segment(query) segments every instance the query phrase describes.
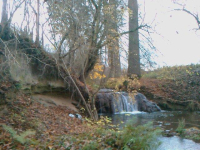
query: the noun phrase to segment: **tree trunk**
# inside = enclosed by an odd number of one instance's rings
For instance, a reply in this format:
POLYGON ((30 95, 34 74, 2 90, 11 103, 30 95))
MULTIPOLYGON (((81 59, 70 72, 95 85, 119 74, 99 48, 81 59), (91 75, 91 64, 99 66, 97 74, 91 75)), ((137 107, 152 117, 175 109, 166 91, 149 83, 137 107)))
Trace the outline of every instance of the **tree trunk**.
MULTIPOLYGON (((139 34, 137 29, 135 32, 130 32, 129 35, 129 49, 128 66, 128 76, 130 77, 134 74, 135 74, 139 77, 141 76, 140 67, 140 61, 139 44, 139 34)), ((138 5, 137 0, 129 0, 128 3, 128 8, 133 12, 129 14, 129 31, 132 31, 138 28, 138 5)))
POLYGON ((117 37, 116 42, 116 46, 114 47, 116 47, 114 55, 116 55, 114 57, 115 59, 114 60, 115 72, 115 76, 113 77, 117 77, 116 78, 121 76, 121 64, 120 60, 119 45, 119 40, 117 37))
MULTIPOLYGON (((110 0, 109 4, 111 8, 112 12, 111 18, 109 19, 110 21, 109 29, 108 30, 110 37, 110 38, 113 40, 109 42, 108 46, 109 60, 110 72, 109 77, 113 78, 114 77, 120 77, 121 73, 120 54, 119 56, 119 40, 117 36, 118 32, 117 11, 117 1, 115 0, 111 1, 110 0), (116 37, 115 39, 112 39, 112 37, 116 37)), ((110 40, 108 35, 108 40, 110 40)))
POLYGON ((10 32, 10 27, 8 19, 7 4, 7 0, 3 0, 2 11, 1 24, 0 33, 0 37, 4 40, 9 40, 10 32))
POLYGON ((40 23, 39 19, 40 15, 40 2, 41 1, 37 0, 37 8, 36 21, 36 38, 35 42, 38 47, 40 45, 39 40, 39 29, 40 23))
POLYGON ((3 0, 2 10, 2 14, 1 23, 2 26, 5 25, 8 20, 8 16, 7 7, 7 0, 3 0))

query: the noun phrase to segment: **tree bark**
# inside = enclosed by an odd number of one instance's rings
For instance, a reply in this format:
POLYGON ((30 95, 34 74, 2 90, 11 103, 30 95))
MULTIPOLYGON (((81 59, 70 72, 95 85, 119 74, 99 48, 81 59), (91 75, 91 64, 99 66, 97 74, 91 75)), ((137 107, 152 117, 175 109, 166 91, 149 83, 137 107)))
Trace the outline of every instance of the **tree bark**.
POLYGON ((2 10, 2 14, 1 23, 2 26, 5 25, 8 20, 8 16, 7 7, 7 0, 3 0, 2 10))
POLYGON ((112 39, 112 42, 109 38, 109 36, 107 37, 109 41, 108 47, 109 59, 110 72, 109 77, 113 78, 114 77, 116 78, 121 76, 121 66, 120 62, 119 47, 119 39, 117 35, 118 34, 117 15, 117 1, 115 0, 111 1, 110 0, 109 4, 112 9, 112 14, 110 19, 110 25, 108 31, 111 36, 110 38, 117 36, 115 37, 117 38, 112 39))
MULTIPOLYGON (((129 33, 129 48, 128 65, 128 74, 126 74, 130 77, 134 74, 135 74, 139 77, 141 76, 140 61, 139 43, 139 35, 138 30, 129 33)), ((133 29, 138 29, 138 5, 137 0, 129 0, 128 3, 128 8, 133 12, 129 14, 129 31, 135 30, 133 29)))
POLYGON ((0 28, 0 37, 4 40, 9 40, 10 31, 10 27, 8 19, 7 4, 7 0, 3 0, 2 11, 1 25, 0 28))
POLYGON ((37 0, 37 7, 36 20, 36 38, 35 42, 38 47, 40 45, 39 41, 39 37, 40 31, 39 33, 40 29, 39 31, 40 22, 39 20, 40 14, 40 0, 37 0))

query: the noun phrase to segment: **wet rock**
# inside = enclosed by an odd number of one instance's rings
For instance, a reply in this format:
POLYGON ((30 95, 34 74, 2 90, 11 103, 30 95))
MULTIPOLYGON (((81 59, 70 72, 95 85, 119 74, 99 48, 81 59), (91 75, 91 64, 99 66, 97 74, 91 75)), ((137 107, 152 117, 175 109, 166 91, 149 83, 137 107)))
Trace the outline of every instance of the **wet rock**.
POLYGON ((75 114, 75 117, 81 120, 82 120, 82 116, 79 114, 75 114))
POLYGON ((74 118, 75 118, 75 115, 71 114, 69 114, 69 117, 74 118))
POLYGON ((114 113, 114 108, 113 104, 112 100, 113 102, 112 96, 114 92, 107 92, 104 88, 103 90, 99 90, 101 91, 96 95, 96 105, 98 113, 114 113), (104 91, 106 92, 103 92, 104 91))
POLYGON ((189 128, 185 130, 185 134, 189 137, 196 136, 197 134, 200 138, 200 129, 196 127, 193 127, 189 128))
POLYGON ((163 136, 170 137, 175 136, 177 134, 171 130, 164 130, 163 132, 163 136))
POLYGON ((171 125, 171 123, 166 123, 163 125, 167 126, 171 125))
POLYGON ((143 94, 139 93, 138 92, 136 96, 135 94, 135 98, 137 102, 138 107, 138 111, 142 111, 151 113, 152 112, 161 111, 160 107, 158 106, 157 105, 157 104, 148 100, 147 99, 143 94))

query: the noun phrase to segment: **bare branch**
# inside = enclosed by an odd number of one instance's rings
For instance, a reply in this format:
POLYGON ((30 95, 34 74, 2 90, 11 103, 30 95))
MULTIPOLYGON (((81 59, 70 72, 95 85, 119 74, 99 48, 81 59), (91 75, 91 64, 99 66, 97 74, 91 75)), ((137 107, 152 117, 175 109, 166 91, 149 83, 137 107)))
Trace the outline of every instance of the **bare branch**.
POLYGON ((196 20, 198 27, 199 30, 200 28, 200 21, 198 15, 199 14, 195 14, 184 8, 182 9, 174 9, 178 11, 183 11, 190 15, 196 20))

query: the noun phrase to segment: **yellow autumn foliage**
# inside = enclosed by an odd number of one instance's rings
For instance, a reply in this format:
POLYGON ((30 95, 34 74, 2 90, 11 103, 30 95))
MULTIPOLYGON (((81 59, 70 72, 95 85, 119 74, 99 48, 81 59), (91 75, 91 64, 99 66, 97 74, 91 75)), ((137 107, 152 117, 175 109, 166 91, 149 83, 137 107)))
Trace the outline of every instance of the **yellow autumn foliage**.
POLYGON ((94 68, 93 72, 91 72, 89 76, 91 80, 92 79, 101 79, 106 77, 104 73, 103 72, 103 65, 102 65, 98 63, 94 66, 94 68))

